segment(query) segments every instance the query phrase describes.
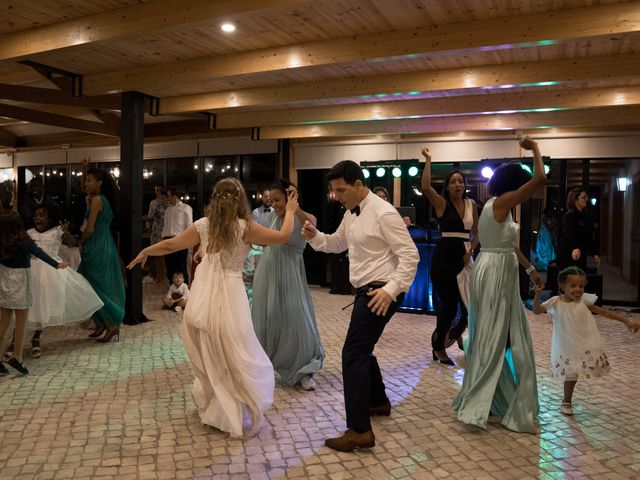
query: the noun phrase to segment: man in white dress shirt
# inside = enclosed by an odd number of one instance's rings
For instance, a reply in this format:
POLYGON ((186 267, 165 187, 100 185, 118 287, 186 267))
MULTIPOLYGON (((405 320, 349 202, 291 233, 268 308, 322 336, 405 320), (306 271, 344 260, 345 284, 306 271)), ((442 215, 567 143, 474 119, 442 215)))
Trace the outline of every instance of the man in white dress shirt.
POLYGON ((270 195, 270 191, 268 188, 264 188, 262 192, 262 202, 260 206, 254 209, 252 213, 254 218, 257 223, 266 228, 270 228, 267 222, 267 218, 272 211, 274 210, 271 206, 270 195))
POLYGON ((342 352, 342 364, 347 430, 342 436, 325 440, 325 445, 338 451, 350 451, 356 448, 369 448, 375 446, 375 437, 371 428, 370 415, 390 415, 391 407, 373 350, 386 325, 401 303, 415 276, 419 259, 418 251, 401 217, 392 205, 371 192, 366 186, 362 171, 357 163, 350 161, 341 161, 332 168, 327 177, 335 196, 347 209, 340 225, 334 234, 328 235, 318 231, 308 221, 303 225, 302 233, 314 249, 330 253, 337 253, 348 249, 350 282, 357 289, 349 327, 342 352))
MULTIPOLYGON (((168 189, 167 192, 168 205, 165 212, 162 234, 162 239, 172 238, 184 232, 193 222, 193 215, 191 207, 180 200, 180 196, 176 189, 168 189)), ((183 249, 165 256, 166 273, 170 284, 174 273, 181 272, 183 275, 185 283, 189 284, 189 277, 187 267, 187 263, 188 249, 183 249)))

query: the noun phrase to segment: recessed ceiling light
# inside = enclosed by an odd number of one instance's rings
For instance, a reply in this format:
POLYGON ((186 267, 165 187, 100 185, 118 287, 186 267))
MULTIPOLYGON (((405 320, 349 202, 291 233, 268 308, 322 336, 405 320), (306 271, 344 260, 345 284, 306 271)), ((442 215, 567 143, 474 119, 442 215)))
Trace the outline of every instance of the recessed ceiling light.
POLYGON ((227 33, 231 33, 235 31, 236 29, 235 25, 234 25, 230 23, 223 23, 221 27, 222 30, 227 33))

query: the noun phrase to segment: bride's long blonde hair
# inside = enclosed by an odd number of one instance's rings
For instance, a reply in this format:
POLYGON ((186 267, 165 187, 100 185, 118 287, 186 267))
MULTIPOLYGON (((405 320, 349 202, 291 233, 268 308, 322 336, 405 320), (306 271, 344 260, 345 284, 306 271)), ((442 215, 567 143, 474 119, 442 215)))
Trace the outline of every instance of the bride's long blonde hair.
POLYGON ((233 178, 226 178, 221 180, 215 185, 206 214, 209 221, 209 234, 207 252, 214 253, 225 250, 231 250, 235 248, 239 237, 242 233, 237 226, 237 219, 243 219, 249 222, 249 209, 245 192, 240 182, 233 178))

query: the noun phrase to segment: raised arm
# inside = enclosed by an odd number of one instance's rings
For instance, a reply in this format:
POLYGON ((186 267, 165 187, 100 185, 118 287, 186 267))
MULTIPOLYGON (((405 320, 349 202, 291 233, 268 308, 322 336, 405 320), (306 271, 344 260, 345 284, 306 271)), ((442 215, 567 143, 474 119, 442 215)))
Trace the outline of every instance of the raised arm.
POLYGON ((422 176, 421 184, 423 192, 435 208, 437 217, 441 217, 446 207, 446 200, 440 195, 436 191, 431 185, 431 156, 428 147, 423 147, 421 151, 425 159, 425 164, 422 176))
POLYGON ((73 247, 78 247, 78 242, 77 238, 72 235, 69 231, 69 227, 70 223, 68 220, 63 220, 60 225, 62 232, 62 241, 66 246, 73 247))
POLYGON ((532 310, 534 314, 539 314, 546 313, 546 309, 542 306, 540 301, 541 297, 542 287, 536 287, 534 297, 532 310))
POLYGON ((280 230, 275 230, 263 227, 256 222, 250 221, 243 238, 243 242, 264 245, 279 244, 286 243, 290 238, 293 230, 294 222, 294 215, 299 208, 297 197, 297 191, 293 190, 289 190, 285 216, 280 230))
POLYGON ((544 171, 544 165, 537 143, 528 137, 525 137, 520 141, 520 145, 523 149, 532 151, 534 159, 534 169, 532 178, 519 188, 513 191, 507 192, 499 196, 493 203, 493 210, 496 221, 503 222, 511 209, 531 198, 537 189, 544 185, 546 178, 544 171))

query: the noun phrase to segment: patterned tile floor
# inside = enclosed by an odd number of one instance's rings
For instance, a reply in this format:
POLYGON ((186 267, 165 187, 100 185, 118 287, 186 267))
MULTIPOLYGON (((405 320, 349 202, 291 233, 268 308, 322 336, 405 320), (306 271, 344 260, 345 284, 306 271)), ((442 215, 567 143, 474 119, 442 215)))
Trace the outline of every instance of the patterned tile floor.
POLYGON ((575 397, 576 415, 569 419, 558 412, 562 386, 549 378, 550 321, 543 316, 530 318, 536 349, 541 407, 541 435, 511 433, 498 425, 490 425, 487 431, 474 430, 459 424, 449 406, 462 380, 463 370, 435 365, 430 359, 429 338, 434 325, 434 317, 397 313, 376 348, 394 410, 391 417, 373 420, 377 443, 372 450, 340 454, 323 446, 323 439, 345 429, 340 371, 340 350, 351 309, 341 310, 351 297, 330 295, 325 289, 313 288, 320 330, 328 353, 324 370, 317 376, 318 387, 315 393, 277 386, 274 403, 258 436, 243 441, 232 438, 200 423, 190 399, 191 374, 178 332, 179 314, 158 309, 161 291, 146 284, 146 313, 156 321, 134 327, 124 327, 120 341, 101 345, 86 338, 87 331, 75 326, 45 330, 42 359, 27 361, 31 376, 0 378, 0 479, 244 479, 311 478, 322 479, 523 479, 527 478, 572 479, 582 478, 613 479, 640 478, 640 414, 637 407, 640 390, 640 336, 632 338, 618 322, 599 320, 613 368, 611 375, 589 384, 578 384, 575 397))

